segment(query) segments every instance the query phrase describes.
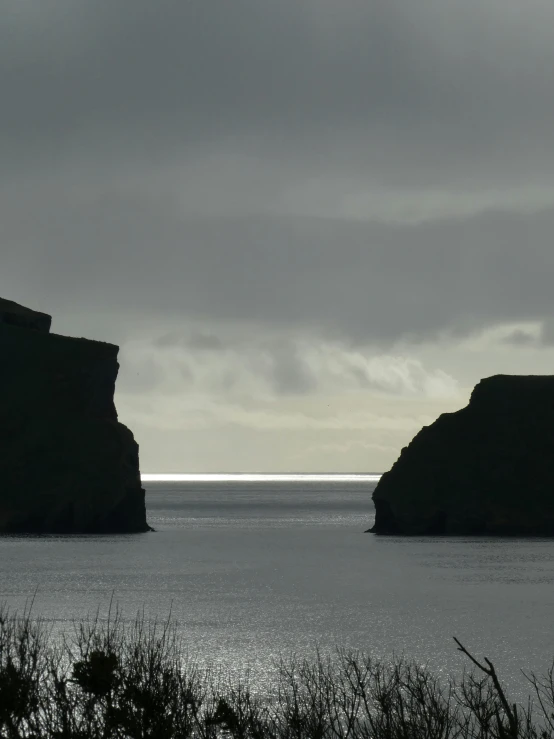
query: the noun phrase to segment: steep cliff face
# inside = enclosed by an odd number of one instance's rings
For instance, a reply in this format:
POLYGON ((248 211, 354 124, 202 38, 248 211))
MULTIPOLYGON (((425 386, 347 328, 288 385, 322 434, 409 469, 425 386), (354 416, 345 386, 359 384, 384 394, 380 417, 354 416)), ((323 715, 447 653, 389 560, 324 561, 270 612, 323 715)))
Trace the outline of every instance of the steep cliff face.
POLYGON ((138 447, 130 430, 118 422, 113 398, 119 365, 117 361, 118 347, 95 341, 65 337, 49 333, 51 317, 0 299, 0 533, 31 532, 136 532, 149 530, 146 520, 144 491, 140 482, 138 447))
POLYGON ((432 425, 423 428, 403 451, 390 471, 383 475, 373 494, 376 511, 373 533, 424 535, 444 534, 459 535, 554 535, 554 376, 507 376, 499 375, 482 380, 474 389, 468 406, 455 413, 443 414, 432 425))

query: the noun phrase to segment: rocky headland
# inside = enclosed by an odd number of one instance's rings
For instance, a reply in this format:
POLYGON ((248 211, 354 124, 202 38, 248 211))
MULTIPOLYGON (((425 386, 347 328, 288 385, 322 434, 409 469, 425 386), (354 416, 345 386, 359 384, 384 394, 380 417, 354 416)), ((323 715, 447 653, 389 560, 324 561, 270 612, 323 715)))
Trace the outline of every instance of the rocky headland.
POLYGON ((372 533, 398 535, 525 535, 554 536, 554 376, 516 376, 498 375, 481 380, 473 390, 468 406, 456 412, 443 414, 432 425, 422 428, 389 471, 383 475, 373 494, 376 516, 372 533))
POLYGON ((119 368, 117 346, 101 342, 50 334, 51 317, 0 298, 0 533, 91 533, 142 532, 151 530, 146 521, 145 496, 140 479, 138 446, 130 430, 118 421, 114 400, 115 384, 119 368))

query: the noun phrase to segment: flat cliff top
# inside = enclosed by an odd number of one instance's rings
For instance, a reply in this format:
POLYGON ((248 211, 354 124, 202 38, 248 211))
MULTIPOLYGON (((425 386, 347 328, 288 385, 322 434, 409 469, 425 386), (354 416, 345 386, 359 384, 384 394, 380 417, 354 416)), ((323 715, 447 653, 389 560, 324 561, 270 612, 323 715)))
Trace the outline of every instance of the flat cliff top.
POLYGON ((8 308, 3 315, 9 320, 0 320, 0 348, 2 360, 0 364, 0 420, 8 415, 15 417, 53 416, 68 413, 73 415, 100 416, 116 420, 117 416, 113 399, 119 365, 117 359, 119 349, 116 345, 82 338, 67 337, 46 331, 44 322, 36 324, 36 316, 47 315, 31 311, 18 314, 13 312, 10 301, 2 301, 8 308))
POLYGON ((116 358, 119 350, 118 346, 110 343, 89 339, 65 336, 59 334, 28 330, 20 326, 2 323, 0 321, 0 334, 4 357, 9 356, 10 352, 17 353, 20 363, 30 360, 29 354, 39 352, 45 357, 54 352, 59 356, 65 355, 68 359, 78 357, 82 358, 95 356, 97 357, 116 358))
POLYGON ((554 402, 554 376, 546 375, 495 375, 482 380, 477 384, 472 392, 468 408, 472 410, 482 409, 492 412, 497 412, 502 409, 507 410, 511 409, 518 412, 530 412, 530 407, 537 408, 550 407, 554 402))
POLYGON ((31 346, 34 350, 44 351, 53 350, 58 353, 67 351, 68 355, 88 355, 92 353, 97 356, 116 357, 119 349, 116 345, 91 339, 64 336, 50 332, 52 318, 48 314, 31 309, 8 299, 0 297, 0 328, 4 355, 9 356, 10 349, 15 350, 17 344, 17 352, 26 353, 31 346))
POLYGON ((49 333, 52 319, 50 315, 30 309, 15 302, 0 297, 0 324, 10 325, 34 331, 34 332, 49 333))
POLYGON ((33 310, 27 307, 23 306, 19 304, 14 301, 0 297, 0 312, 13 312, 20 313, 28 315, 36 314, 41 315, 47 315, 47 314, 33 310))

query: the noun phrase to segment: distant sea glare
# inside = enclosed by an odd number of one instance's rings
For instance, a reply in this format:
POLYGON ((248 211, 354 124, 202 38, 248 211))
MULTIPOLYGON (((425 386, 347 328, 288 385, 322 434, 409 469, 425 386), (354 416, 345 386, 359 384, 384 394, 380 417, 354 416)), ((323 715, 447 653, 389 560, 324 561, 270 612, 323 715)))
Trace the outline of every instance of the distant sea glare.
POLYGON ((477 656, 492 659, 515 699, 522 700, 529 691, 520 670, 544 672, 554 658, 554 539, 423 538, 380 537, 362 533, 374 522, 371 494, 380 475, 199 475, 144 476, 149 521, 156 533, 118 536, 19 536, 0 538, 0 601, 19 609, 36 592, 34 611, 50 620, 55 629, 71 627, 72 620, 97 611, 104 617, 112 594, 127 618, 144 608, 147 618, 165 618, 170 610, 182 631, 190 653, 200 660, 246 670, 263 684, 271 670, 272 659, 288 654, 311 655, 316 645, 328 650, 337 645, 356 647, 387 659, 402 653, 443 673, 459 675, 468 664, 451 639, 456 636, 477 656))

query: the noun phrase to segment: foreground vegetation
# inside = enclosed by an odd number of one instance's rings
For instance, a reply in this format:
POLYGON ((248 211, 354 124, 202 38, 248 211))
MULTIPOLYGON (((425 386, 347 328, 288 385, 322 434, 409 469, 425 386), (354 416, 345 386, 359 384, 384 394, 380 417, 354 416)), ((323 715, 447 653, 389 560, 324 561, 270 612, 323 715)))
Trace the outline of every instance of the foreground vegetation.
POLYGON ((151 624, 141 615, 130 625, 116 612, 104 623, 97 618, 78 624, 61 638, 53 635, 45 623, 26 612, 21 615, 0 607, 0 739, 171 739, 228 737, 235 739, 479 739, 554 738, 554 666, 542 680, 528 675, 533 697, 525 707, 509 702, 491 661, 478 662, 457 639, 457 648, 465 654, 472 668, 458 683, 451 678, 444 684, 426 668, 400 658, 391 665, 360 652, 339 650, 331 658, 317 654, 313 660, 283 660, 275 666, 275 684, 261 695, 244 679, 236 681, 195 665, 184 654, 178 632, 171 623, 151 624))

